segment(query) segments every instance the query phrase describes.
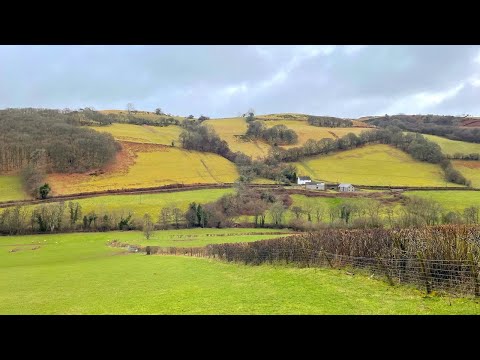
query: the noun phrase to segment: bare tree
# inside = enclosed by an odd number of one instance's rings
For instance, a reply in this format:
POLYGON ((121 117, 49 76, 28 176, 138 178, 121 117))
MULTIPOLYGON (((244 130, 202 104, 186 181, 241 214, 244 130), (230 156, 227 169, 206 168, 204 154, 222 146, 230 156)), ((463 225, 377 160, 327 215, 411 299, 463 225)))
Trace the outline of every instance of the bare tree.
POLYGON ((300 219, 300 215, 303 214, 304 211, 303 211, 302 207, 298 206, 293 206, 291 209, 292 213, 295 215, 296 219, 300 219))
POLYGON ((154 226, 152 218, 150 214, 145 214, 143 218, 143 231, 144 235, 147 240, 150 239, 152 233, 154 229, 154 226))
POLYGON ((173 220, 177 229, 179 228, 180 221, 182 220, 183 216, 183 212, 177 207, 173 207, 172 210, 172 214, 173 220))
POLYGON ((275 225, 281 225, 283 220, 283 216, 286 210, 281 202, 276 202, 271 205, 269 209, 269 213, 272 219, 272 223, 275 225))
POLYGON ((127 103, 126 110, 127 108, 128 113, 134 112, 135 110, 134 104, 132 103, 127 103))
POLYGON ((167 207, 162 208, 160 214, 159 218, 159 222, 162 224, 162 228, 165 229, 167 229, 171 221, 172 213, 171 208, 167 206, 167 207))

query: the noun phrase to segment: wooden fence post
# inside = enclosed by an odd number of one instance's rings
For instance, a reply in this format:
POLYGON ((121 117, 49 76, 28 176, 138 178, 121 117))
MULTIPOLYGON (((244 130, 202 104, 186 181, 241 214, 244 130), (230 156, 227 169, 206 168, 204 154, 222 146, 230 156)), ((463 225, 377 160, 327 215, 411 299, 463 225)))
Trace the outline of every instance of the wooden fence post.
POLYGON ((394 286, 394 284, 393 280, 390 275, 387 267, 384 263, 382 259, 378 256, 377 257, 377 262, 378 264, 385 274, 387 278, 389 285, 394 286))
POLYGON ((480 286, 479 273, 478 264, 475 263, 472 252, 469 254, 470 266, 470 267, 472 274, 474 285, 474 293, 475 297, 480 297, 480 286))
POLYGON ((431 293, 431 289, 429 279, 428 269, 426 267, 425 261, 421 253, 419 251, 418 254, 418 258, 419 258, 423 274, 426 290, 427 294, 429 294, 431 293))

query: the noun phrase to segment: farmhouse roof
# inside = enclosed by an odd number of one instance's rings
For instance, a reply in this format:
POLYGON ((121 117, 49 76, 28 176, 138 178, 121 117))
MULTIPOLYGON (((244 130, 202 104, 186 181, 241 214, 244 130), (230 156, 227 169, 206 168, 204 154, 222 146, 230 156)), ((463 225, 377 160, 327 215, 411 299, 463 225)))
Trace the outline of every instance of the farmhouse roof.
POLYGON ((349 187, 353 185, 351 184, 346 183, 342 183, 337 186, 339 187, 343 187, 341 188, 345 187, 349 187))
POLYGON ((301 180, 310 180, 312 179, 308 176, 299 176, 298 178, 301 180))
POLYGON ((318 182, 313 181, 307 185, 325 185, 325 183, 323 182, 318 182))

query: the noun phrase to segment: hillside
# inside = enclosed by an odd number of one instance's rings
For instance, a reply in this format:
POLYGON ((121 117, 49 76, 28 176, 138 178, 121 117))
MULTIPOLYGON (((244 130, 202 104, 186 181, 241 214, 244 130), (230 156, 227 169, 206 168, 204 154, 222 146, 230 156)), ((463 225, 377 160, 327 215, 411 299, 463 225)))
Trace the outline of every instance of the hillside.
POLYGON ((480 161, 452 160, 455 169, 456 169, 472 182, 472 187, 480 188, 480 161))
POLYGON ((28 199, 29 197, 23 192, 21 181, 19 176, 14 176, 0 175, 0 201, 19 200, 28 199))
POLYGON ((172 125, 164 127, 152 126, 114 123, 113 125, 94 127, 90 127, 93 129, 100 132, 105 132, 113 135, 115 139, 122 141, 168 145, 172 145, 172 141, 177 142, 182 129, 178 126, 172 125))
POLYGON ((456 186, 445 182, 441 168, 437 165, 417 161, 407 154, 391 146, 379 144, 341 152, 332 155, 315 157, 296 163, 299 175, 308 175, 317 180, 324 180, 329 182, 348 183, 363 185, 406 186, 456 186))
POLYGON ((233 152, 240 151, 253 158, 259 158, 267 155, 271 146, 261 141, 246 141, 239 138, 247 132, 247 124, 245 118, 240 117, 236 118, 215 119, 204 121, 204 124, 208 125, 214 128, 214 129, 221 139, 226 141, 233 152))
POLYGON ((473 143, 462 141, 451 140, 443 137, 432 135, 424 135, 427 139, 436 143, 441 147, 442 151, 445 155, 452 155, 452 156, 456 153, 467 154, 476 153, 480 153, 480 144, 476 143, 473 143))
POLYGON ((48 180, 57 195, 117 189, 140 188, 154 187, 169 184, 184 183, 182 184, 232 182, 239 176, 235 165, 219 155, 214 154, 183 150, 178 148, 161 145, 128 143, 124 141, 122 150, 118 155, 115 163, 99 172, 88 174, 73 174, 66 176, 62 174, 49 174, 48 180))
MULTIPOLYGON (((295 132, 298 136, 298 141, 296 144, 281 146, 286 149, 304 145, 308 139, 313 139, 318 140, 324 138, 329 138, 333 139, 341 137, 349 133, 353 133, 357 134, 370 129, 363 127, 322 127, 312 126, 307 123, 308 115, 300 114, 271 114, 255 116, 255 119, 263 122, 267 128, 279 125, 284 125, 295 132)), ((240 151, 254 158, 259 158, 267 155, 271 146, 263 141, 259 140, 254 140, 246 141, 241 138, 247 131, 247 123, 244 117, 239 117, 235 118, 213 119, 204 122, 204 124, 212 126, 220 137, 228 143, 231 151, 240 151)))

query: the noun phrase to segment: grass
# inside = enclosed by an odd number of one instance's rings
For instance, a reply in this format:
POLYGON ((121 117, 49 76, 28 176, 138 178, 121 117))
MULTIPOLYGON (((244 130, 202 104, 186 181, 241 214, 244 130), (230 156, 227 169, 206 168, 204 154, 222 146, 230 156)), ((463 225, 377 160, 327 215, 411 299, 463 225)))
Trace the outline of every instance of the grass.
POLYGON ((425 297, 423 293, 410 287, 398 286, 392 287, 384 282, 359 274, 352 276, 346 275, 344 270, 297 268, 270 265, 248 266, 198 258, 167 256, 146 256, 142 254, 124 254, 122 250, 106 247, 105 242, 115 237, 120 239, 139 238, 139 233, 126 232, 122 233, 103 233, 1 237, 0 256, 0 314, 480 314, 480 304, 470 299, 433 296, 425 297), (20 251, 11 253, 7 251, 13 248, 4 244, 16 244, 20 251), (34 246, 41 246, 36 250, 30 250, 34 246))
MULTIPOLYGON (((310 126, 306 121, 309 115, 299 114, 272 114, 255 116, 257 120, 262 120, 267 127, 283 124, 297 133, 299 140, 297 144, 282 146, 284 148, 289 148, 303 145, 309 139, 313 139, 318 140, 324 138, 333 138, 341 137, 351 132, 357 134, 363 131, 368 131, 368 129, 356 128, 329 128, 310 126), (290 116, 294 118, 286 118, 283 116, 290 116)), ((258 158, 267 155, 271 146, 261 141, 243 141, 237 137, 246 133, 247 129, 247 124, 245 118, 238 117, 236 118, 218 119, 208 120, 203 123, 212 126, 220 137, 228 143, 231 151, 240 151, 254 158, 258 158)))
POLYGON ((227 142, 231 150, 235 152, 240 151, 253 158, 263 157, 267 155, 271 146, 261 141, 243 141, 237 136, 246 134, 247 128, 247 124, 244 118, 238 117, 240 118, 218 119, 205 121, 204 124, 208 125, 214 128, 214 129, 221 138, 227 142))
POLYGON ((104 132, 112 134, 114 138, 120 141, 125 141, 141 143, 149 143, 156 144, 171 145, 172 141, 178 144, 178 139, 181 132, 181 127, 172 125, 165 127, 158 127, 152 126, 114 123, 114 124, 108 126, 90 127, 93 129, 100 132, 104 132))
POLYGON ((438 202, 443 206, 445 210, 452 211, 463 211, 464 208, 471 206, 480 206, 480 192, 476 191, 450 191, 409 191, 404 193, 405 196, 416 196, 431 199, 438 202))
POLYGON ((23 191, 21 181, 19 176, 0 175, 0 201, 21 200, 29 198, 23 191))
POLYGON ((334 127, 334 128, 311 126, 306 121, 292 120, 280 120, 276 121, 266 121, 264 122, 267 127, 270 127, 278 125, 284 125, 290 129, 294 130, 298 136, 298 143, 291 145, 281 146, 284 148, 289 148, 303 145, 309 139, 319 140, 323 138, 329 138, 334 139, 345 135, 351 133, 359 134, 363 131, 369 131, 368 129, 351 127, 345 128, 334 127))
MULTIPOLYGON (((133 113, 133 115, 137 118, 143 118, 149 120, 159 120, 163 118, 168 118, 172 117, 173 118, 181 121, 185 119, 184 117, 180 116, 179 116, 158 115, 153 112, 143 111, 138 111, 133 113)), ((102 110, 99 112, 106 114, 114 114, 119 115, 125 119, 126 122, 128 118, 128 111, 126 110, 102 110)))
POLYGON ((475 188, 480 188, 480 161, 453 160, 452 161, 455 169, 456 169, 469 180, 471 181, 471 186, 475 188))
POLYGON ((178 183, 188 184, 201 183, 213 183, 234 182, 238 176, 237 169, 233 163, 218 155, 211 153, 205 153, 185 150, 174 147, 150 148, 132 150, 126 157, 131 156, 123 165, 118 160, 115 168, 96 176, 86 174, 72 175, 53 174, 48 176, 48 180, 55 194, 69 194, 116 189, 145 188, 178 183))
POLYGON ((319 156, 295 163, 297 167, 299 176, 308 175, 317 180, 322 180, 330 182, 351 183, 359 185, 414 186, 459 186, 452 183, 445 182, 441 168, 437 165, 417 161, 402 151, 388 145, 378 144, 336 153, 328 156, 319 156))
MULTIPOLYGON (((187 210, 188 206, 191 202, 204 203, 215 201, 222 196, 228 194, 233 193, 233 189, 204 189, 197 190, 148 194, 116 195, 96 196, 94 197, 74 200, 81 205, 83 215, 95 210, 96 214, 113 213, 118 214, 132 212, 135 218, 140 219, 146 213, 152 215, 156 220, 162 208, 166 206, 170 207, 173 206, 180 208, 183 212, 187 210)), ((31 210, 39 205, 32 205, 27 208, 31 210)))
POLYGON ((443 153, 447 155, 453 155, 456 153, 468 154, 473 153, 480 153, 480 144, 476 143, 472 143, 468 142, 451 140, 443 137, 423 134, 424 137, 431 141, 436 143, 440 146, 443 153))

